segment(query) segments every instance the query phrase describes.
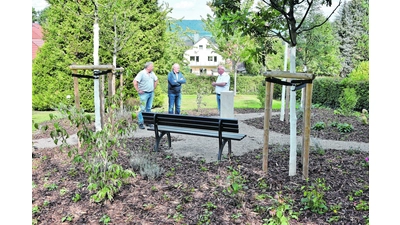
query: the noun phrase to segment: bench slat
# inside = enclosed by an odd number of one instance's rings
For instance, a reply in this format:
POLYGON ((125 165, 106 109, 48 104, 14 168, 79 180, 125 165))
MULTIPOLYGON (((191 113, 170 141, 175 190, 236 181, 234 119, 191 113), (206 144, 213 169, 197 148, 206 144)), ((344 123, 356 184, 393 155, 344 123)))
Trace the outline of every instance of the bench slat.
MULTIPOLYGON (((186 134, 193 135, 197 135, 209 137, 218 138, 218 131, 208 131, 200 129, 186 128, 182 128, 171 126, 158 125, 158 130, 160 131, 164 131, 174 133, 186 134)), ((234 140, 242 140, 247 135, 242 134, 226 132, 222 132, 222 138, 226 138, 234 140)), ((150 130, 154 131, 154 129, 147 129, 150 130)))

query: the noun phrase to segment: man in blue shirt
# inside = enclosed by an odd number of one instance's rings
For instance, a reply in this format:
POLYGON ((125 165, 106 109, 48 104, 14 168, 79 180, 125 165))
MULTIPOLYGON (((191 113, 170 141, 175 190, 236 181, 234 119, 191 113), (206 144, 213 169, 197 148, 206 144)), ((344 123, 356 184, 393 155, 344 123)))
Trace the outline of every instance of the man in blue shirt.
POLYGON ((168 113, 170 114, 174 114, 174 106, 175 108, 175 114, 180 114, 181 100, 181 85, 186 83, 186 80, 183 75, 180 71, 180 67, 179 64, 175 63, 172 67, 172 71, 168 73, 168 94, 169 102, 168 113))
MULTIPOLYGON (((158 79, 154 72, 153 71, 154 65, 153 67, 153 62, 147 62, 144 69, 137 74, 134 79, 133 83, 136 90, 139 94, 140 102, 140 110, 138 113, 138 118, 139 128, 141 129, 145 129, 144 124, 143 115, 142 117, 142 112, 147 111, 145 112, 150 112, 151 110, 154 97, 154 91, 158 83, 158 79)), ((152 127, 152 125, 148 126, 152 127)))

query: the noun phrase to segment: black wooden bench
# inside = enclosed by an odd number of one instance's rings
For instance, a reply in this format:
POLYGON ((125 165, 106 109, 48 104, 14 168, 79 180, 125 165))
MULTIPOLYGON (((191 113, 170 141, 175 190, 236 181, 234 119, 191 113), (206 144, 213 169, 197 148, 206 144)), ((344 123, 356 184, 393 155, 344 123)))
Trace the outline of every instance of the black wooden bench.
POLYGON ((148 112, 142 112, 143 118, 145 124, 153 124, 155 128, 148 128, 147 130, 155 131, 155 143, 154 150, 158 151, 161 138, 165 135, 167 135, 169 148, 171 148, 171 137, 170 133, 175 133, 210 137, 219 139, 219 146, 218 159, 220 162, 223 149, 226 143, 228 142, 228 154, 230 157, 231 151, 231 140, 241 141, 247 135, 239 133, 239 125, 237 119, 217 118, 210 117, 192 116, 160 113, 148 112))

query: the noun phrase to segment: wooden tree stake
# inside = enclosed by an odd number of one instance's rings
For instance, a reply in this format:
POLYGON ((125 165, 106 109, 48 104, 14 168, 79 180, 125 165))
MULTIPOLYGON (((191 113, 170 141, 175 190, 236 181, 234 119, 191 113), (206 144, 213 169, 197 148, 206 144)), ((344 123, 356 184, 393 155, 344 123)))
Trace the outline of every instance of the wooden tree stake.
POLYGON ((265 101, 265 105, 264 128, 264 139, 263 158, 263 167, 262 165, 263 170, 267 175, 268 173, 268 151, 269 133, 270 117, 271 117, 270 113, 270 109, 271 103, 270 105, 271 97, 271 83, 267 81, 266 82, 266 86, 265 94, 266 98, 265 101))

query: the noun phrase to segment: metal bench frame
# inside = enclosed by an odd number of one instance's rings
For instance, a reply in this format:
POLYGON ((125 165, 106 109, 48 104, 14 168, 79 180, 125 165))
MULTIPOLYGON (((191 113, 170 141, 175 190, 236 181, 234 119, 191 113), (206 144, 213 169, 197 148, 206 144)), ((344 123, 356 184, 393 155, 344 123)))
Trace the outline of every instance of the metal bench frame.
POLYGON ((159 145, 161 140, 164 135, 167 135, 168 143, 168 147, 171 148, 171 133, 175 133, 218 138, 219 142, 218 160, 220 161, 221 159, 223 149, 226 143, 228 143, 228 156, 231 156, 231 140, 241 141, 247 135, 239 133, 239 125, 237 119, 219 118, 210 117, 192 116, 160 113, 148 112, 142 112, 144 123, 149 124, 153 124, 155 127, 146 129, 155 132, 155 142, 154 151, 158 151, 159 145))

